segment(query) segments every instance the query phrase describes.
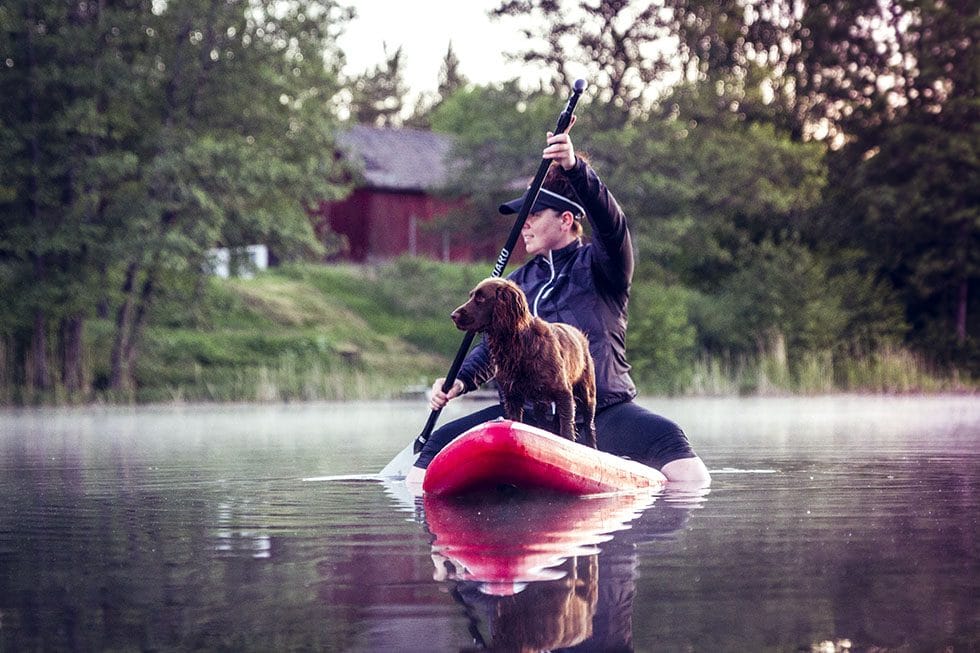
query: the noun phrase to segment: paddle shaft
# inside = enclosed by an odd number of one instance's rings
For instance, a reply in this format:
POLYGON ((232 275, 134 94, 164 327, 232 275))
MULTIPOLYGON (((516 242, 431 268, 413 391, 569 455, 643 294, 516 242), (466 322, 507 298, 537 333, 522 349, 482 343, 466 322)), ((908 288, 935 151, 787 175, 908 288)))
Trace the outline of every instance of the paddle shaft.
MULTIPOLYGON (((551 163, 549 159, 543 158, 533 179, 525 194, 520 210, 506 242, 499 254, 491 274, 492 278, 501 276, 508 262, 526 221, 539 193, 545 176, 551 163)), ((447 394, 453 386, 463 362, 475 336, 475 332, 467 332, 455 356, 442 386, 442 391, 447 394)), ((573 92, 558 119, 554 132, 556 134, 565 132, 568 128, 576 105, 585 87, 585 81, 580 79, 575 82, 573 92)), ((413 449, 418 454, 431 435, 442 409, 433 409, 430 413, 422 432, 416 437, 413 449)))

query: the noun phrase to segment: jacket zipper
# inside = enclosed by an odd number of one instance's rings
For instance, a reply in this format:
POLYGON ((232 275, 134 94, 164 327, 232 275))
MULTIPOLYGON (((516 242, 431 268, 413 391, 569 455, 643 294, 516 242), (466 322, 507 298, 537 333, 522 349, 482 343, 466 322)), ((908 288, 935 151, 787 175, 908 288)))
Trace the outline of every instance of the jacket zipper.
POLYGON ((548 250, 547 262, 550 269, 550 278, 542 287, 536 297, 532 309, 532 313, 535 317, 539 317, 538 312, 539 301, 550 291, 549 287, 556 281, 556 273, 551 250, 548 250))

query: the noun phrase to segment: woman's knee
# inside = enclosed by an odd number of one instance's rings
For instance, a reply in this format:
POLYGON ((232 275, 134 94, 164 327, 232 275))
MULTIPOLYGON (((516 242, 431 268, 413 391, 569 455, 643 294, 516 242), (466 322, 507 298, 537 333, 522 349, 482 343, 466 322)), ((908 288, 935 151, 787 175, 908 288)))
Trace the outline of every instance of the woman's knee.
POLYGON ((686 435, 680 426, 672 420, 652 412, 632 402, 625 402, 604 410, 597 420, 597 427, 601 448, 617 455, 624 455, 659 469, 672 461, 696 456, 686 435))
POLYGON ((709 471, 703 462, 698 456, 694 455, 695 456, 676 459, 665 464, 660 468, 662 473, 667 477, 668 481, 675 482, 692 482, 706 485, 711 483, 711 477, 709 471))

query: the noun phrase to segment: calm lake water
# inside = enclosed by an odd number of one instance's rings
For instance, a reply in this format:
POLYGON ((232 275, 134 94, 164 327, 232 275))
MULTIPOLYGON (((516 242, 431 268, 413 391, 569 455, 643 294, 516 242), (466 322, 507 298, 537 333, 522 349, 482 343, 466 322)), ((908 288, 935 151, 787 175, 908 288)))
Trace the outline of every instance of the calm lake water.
MULTIPOLYGON (((372 476, 415 436, 429 414, 421 402, 23 410, 0 411, 0 651, 210 650, 437 651, 482 650, 789 651, 980 651, 978 520, 980 509, 980 399, 973 397, 888 398, 838 397, 801 399, 646 400, 642 403, 681 422, 715 477, 709 493, 670 487, 658 496, 558 500, 505 498, 479 504, 414 500, 400 483, 384 483, 372 476)), ((480 405, 456 401, 442 415, 445 420, 480 405)))

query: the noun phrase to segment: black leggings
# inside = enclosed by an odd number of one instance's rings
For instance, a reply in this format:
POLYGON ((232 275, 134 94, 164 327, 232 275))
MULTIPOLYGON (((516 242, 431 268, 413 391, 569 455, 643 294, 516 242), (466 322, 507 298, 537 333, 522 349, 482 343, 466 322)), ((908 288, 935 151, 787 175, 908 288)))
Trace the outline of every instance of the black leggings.
MULTIPOLYGON (((630 400, 598 410, 595 418, 598 448, 603 451, 630 458, 658 469, 675 460, 696 456, 685 434, 678 425, 637 405, 630 400)), ((425 469, 437 452, 462 433, 484 422, 503 416, 503 405, 496 404, 448 423, 433 431, 414 466, 425 469)), ((543 428, 549 428, 546 424, 536 423, 532 415, 526 415, 527 422, 543 428)))

